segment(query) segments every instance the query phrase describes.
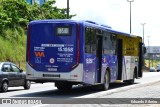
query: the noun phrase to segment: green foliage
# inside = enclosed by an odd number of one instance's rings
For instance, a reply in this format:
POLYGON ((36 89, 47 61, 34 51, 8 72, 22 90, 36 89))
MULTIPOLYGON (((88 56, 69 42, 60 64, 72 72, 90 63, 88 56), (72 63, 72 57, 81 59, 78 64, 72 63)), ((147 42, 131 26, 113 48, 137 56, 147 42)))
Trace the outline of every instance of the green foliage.
MULTIPOLYGON (((19 61, 23 61, 25 62, 26 41, 27 27, 28 23, 33 20, 50 19, 65 19, 66 17, 66 10, 65 8, 61 9, 55 6, 56 1, 55 0, 51 0, 45 3, 40 7, 38 4, 34 3, 34 5, 31 5, 26 2, 26 0, 0 0, 0 61, 15 61, 13 62, 19 61)), ((70 15, 70 18, 74 16, 75 15, 70 15)))
MULTIPOLYGON (((65 19, 67 13, 66 8, 61 9, 56 7, 55 5, 56 1, 54 0, 53 0, 46 2, 40 7, 38 4, 34 3, 34 5, 30 5, 25 1, 27 0, 0 0, 0 19, 0 27, 2 28, 3 25, 3 28, 14 28, 18 26, 19 25, 23 27, 23 28, 27 28, 27 26, 28 22, 33 20, 48 19, 65 19)), ((75 15, 70 15, 70 18, 74 16, 75 15)), ((4 29, 1 29, 1 33, 2 31, 4 29)))

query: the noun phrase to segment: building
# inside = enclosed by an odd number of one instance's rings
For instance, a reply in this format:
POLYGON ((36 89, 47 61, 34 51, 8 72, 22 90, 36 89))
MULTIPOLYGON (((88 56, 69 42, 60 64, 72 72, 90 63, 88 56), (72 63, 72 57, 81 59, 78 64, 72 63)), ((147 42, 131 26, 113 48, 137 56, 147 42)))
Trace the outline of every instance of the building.
POLYGON ((160 46, 151 46, 147 47, 147 53, 156 54, 160 54, 160 46))
POLYGON ((34 4, 34 1, 41 6, 43 3, 49 1, 47 0, 25 0, 30 4, 34 4))
POLYGON ((160 46, 148 46, 150 47, 146 46, 147 50, 147 53, 145 54, 145 58, 148 59, 160 60, 160 46))

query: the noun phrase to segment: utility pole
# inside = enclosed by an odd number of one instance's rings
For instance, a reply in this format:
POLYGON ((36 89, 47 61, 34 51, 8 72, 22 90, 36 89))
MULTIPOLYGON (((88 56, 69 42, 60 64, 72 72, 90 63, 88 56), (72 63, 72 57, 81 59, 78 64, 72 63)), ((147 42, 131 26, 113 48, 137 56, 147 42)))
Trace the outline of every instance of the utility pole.
POLYGON ((69 0, 67 0, 67 19, 69 19, 69 0))
POLYGON ((143 27, 143 44, 144 42, 144 25, 147 23, 141 23, 141 24, 143 27))
POLYGON ((130 36, 131 34, 131 30, 132 32, 131 25, 132 27, 131 23, 132 25, 131 20, 131 3, 135 1, 133 0, 128 0, 126 1, 130 2, 130 36))

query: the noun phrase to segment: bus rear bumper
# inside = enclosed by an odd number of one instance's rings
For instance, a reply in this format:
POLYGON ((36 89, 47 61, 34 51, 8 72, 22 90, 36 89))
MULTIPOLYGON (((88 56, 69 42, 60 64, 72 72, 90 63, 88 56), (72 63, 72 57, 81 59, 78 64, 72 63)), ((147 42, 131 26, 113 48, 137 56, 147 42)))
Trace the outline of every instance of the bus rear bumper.
POLYGON ((66 79, 56 79, 46 78, 48 79, 38 78, 35 79, 33 78, 28 79, 33 82, 40 83, 53 82, 67 82, 76 83, 74 84, 78 83, 82 83, 82 81, 78 81, 66 79))
POLYGON ((31 81, 36 82, 42 83, 47 82, 57 82, 61 81, 76 82, 82 82, 83 80, 83 65, 81 64, 78 65, 75 69, 70 72, 65 72, 61 73, 60 71, 60 73, 56 72, 51 72, 53 73, 49 72, 38 71, 34 70, 27 62, 26 66, 27 66, 26 78, 31 81))

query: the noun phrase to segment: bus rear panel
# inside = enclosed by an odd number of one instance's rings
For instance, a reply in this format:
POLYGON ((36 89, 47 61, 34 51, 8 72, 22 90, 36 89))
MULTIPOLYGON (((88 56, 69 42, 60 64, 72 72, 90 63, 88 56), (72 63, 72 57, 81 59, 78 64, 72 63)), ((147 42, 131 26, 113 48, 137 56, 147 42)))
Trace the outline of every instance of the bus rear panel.
POLYGON ((30 80, 37 82, 41 82, 64 81, 74 81, 81 82, 82 80, 82 64, 78 62, 80 62, 79 48, 80 44, 80 30, 79 32, 80 27, 81 26, 74 22, 67 23, 63 22, 51 21, 34 21, 29 24, 28 30, 27 45, 27 78, 30 80))

